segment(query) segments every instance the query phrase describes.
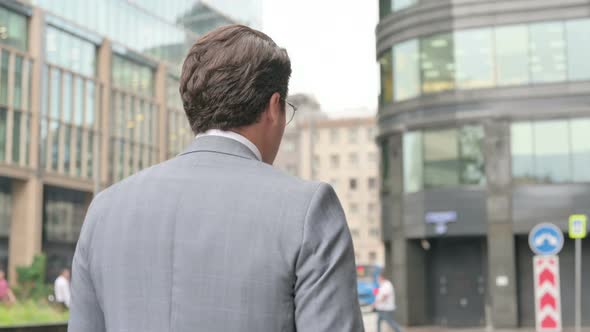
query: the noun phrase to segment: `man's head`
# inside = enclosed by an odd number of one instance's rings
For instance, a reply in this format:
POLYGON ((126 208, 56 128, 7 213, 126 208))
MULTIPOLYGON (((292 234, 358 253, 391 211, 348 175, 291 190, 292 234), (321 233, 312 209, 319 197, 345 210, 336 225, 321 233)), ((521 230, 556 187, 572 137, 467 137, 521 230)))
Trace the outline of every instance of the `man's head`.
POLYGON ((216 129, 236 131, 251 140, 260 149, 264 162, 272 163, 277 153, 286 123, 286 101, 291 70, 290 60, 285 49, 278 47, 271 38, 259 31, 238 24, 221 27, 206 34, 192 46, 183 64, 180 82, 180 93, 188 120, 195 134, 202 133, 210 129, 216 129))
POLYGON ((64 268, 61 273, 61 277, 62 276, 67 279, 69 280, 70 278, 70 272, 69 268, 64 268))

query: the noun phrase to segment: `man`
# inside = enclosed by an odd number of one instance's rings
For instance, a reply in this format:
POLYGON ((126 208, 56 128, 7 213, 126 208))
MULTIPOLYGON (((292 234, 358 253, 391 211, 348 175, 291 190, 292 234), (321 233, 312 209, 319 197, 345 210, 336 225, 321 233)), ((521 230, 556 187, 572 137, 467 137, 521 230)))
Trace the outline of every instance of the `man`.
POLYGON ((69 269, 65 268, 57 278, 54 283, 54 289, 56 302, 61 304, 65 308, 63 309, 68 309, 70 306, 70 273, 69 269))
POLYGON ((364 331, 357 298, 354 253, 351 238, 340 203, 332 188, 327 184, 306 182, 287 175, 271 167, 277 153, 283 133, 294 112, 286 103, 291 66, 287 52, 275 44, 267 35, 244 26, 232 25, 217 29, 205 35, 194 44, 184 62, 180 80, 180 91, 187 118, 197 138, 176 158, 143 171, 106 190, 95 198, 87 214, 74 257, 72 291, 72 307, 69 326, 70 332, 121 331, 188 331, 223 332, 239 331, 268 332, 285 331, 350 332, 364 331))
POLYGON ((0 269, 0 303, 7 305, 11 305, 15 303, 16 303, 16 299, 5 277, 5 273, 4 271, 0 269))
POLYGON ((394 289, 392 284, 389 280, 385 279, 383 275, 380 274, 378 279, 379 287, 374 306, 378 316, 377 325, 377 331, 381 332, 381 322, 383 321, 387 322, 389 326, 397 332, 401 332, 400 328, 393 318, 393 314, 396 308, 395 301, 395 294, 394 289))

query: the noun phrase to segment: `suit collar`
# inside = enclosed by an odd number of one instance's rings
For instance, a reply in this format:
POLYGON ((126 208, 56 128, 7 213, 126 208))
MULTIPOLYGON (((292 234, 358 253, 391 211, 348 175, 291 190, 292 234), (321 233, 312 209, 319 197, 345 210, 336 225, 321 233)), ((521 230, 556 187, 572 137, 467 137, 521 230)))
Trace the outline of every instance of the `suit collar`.
POLYGON ((233 139, 220 136, 202 136, 193 140, 184 151, 179 155, 184 155, 197 152, 210 152, 231 155, 247 159, 258 160, 258 158, 252 150, 245 145, 233 139))

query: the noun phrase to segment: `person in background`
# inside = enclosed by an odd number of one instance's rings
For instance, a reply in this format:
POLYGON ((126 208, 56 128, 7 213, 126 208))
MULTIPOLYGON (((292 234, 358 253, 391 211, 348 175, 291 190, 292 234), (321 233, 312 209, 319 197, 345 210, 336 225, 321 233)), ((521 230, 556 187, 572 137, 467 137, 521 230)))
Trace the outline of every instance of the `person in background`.
POLYGON ((0 303, 6 304, 7 305, 11 305, 15 303, 16 303, 16 299, 12 291, 9 286, 8 282, 5 278, 5 273, 4 271, 0 269, 0 303))
POLYGON ((54 284, 55 298, 56 302, 62 304, 65 309, 69 309, 70 305, 70 271, 68 268, 64 268, 61 273, 56 279, 54 284))
POLYGON ((395 321, 393 318, 393 314, 396 308, 395 299, 395 293, 394 288, 392 284, 389 280, 385 279, 381 273, 379 276, 379 287, 377 295, 375 301, 374 306, 378 316, 377 325, 377 331, 381 332, 381 322, 386 321, 392 329, 393 328, 396 332, 401 332, 401 328, 395 321))

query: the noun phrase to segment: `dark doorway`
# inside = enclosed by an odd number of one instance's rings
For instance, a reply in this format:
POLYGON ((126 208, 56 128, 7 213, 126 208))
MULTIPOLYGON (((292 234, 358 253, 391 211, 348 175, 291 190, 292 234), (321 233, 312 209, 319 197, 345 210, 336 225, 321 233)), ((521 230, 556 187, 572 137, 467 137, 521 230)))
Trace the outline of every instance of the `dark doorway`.
POLYGON ((453 238, 435 239, 431 241, 431 248, 428 253, 428 273, 430 277, 430 300, 434 324, 442 326, 455 327, 475 327, 485 325, 485 302, 487 271, 486 239, 479 238, 453 238))

